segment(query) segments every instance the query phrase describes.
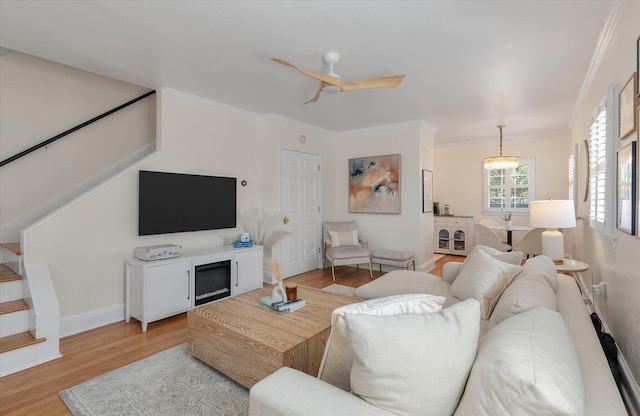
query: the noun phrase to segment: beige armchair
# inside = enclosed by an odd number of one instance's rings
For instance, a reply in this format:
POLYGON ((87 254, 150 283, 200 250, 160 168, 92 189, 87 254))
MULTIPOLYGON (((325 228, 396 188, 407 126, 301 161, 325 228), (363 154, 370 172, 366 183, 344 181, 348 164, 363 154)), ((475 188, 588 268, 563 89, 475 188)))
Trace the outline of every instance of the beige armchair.
POLYGON ((502 251, 506 252, 511 250, 511 246, 509 244, 503 243, 498 235, 490 228, 482 224, 478 223, 475 226, 475 245, 481 245, 488 246, 496 249, 502 251))
POLYGON ((503 243, 507 243, 507 236, 505 231, 503 230, 497 229, 500 225, 499 223, 493 220, 488 219, 484 219, 479 222, 479 223, 488 227, 492 229, 493 232, 497 234, 502 242, 503 243))
POLYGON ((527 258, 543 254, 542 253, 542 248, 541 233, 546 230, 543 228, 534 228, 526 233, 518 244, 516 244, 517 249, 522 252, 527 258))
MULTIPOLYGON (((348 222, 323 222, 324 255, 331 265, 333 281, 335 281, 335 266, 355 264, 357 268, 362 264, 368 264, 370 276, 373 280, 372 265, 367 242, 362 240, 358 234, 358 230, 356 221, 350 221, 348 222)), ((326 262, 323 263, 326 269, 326 262)))

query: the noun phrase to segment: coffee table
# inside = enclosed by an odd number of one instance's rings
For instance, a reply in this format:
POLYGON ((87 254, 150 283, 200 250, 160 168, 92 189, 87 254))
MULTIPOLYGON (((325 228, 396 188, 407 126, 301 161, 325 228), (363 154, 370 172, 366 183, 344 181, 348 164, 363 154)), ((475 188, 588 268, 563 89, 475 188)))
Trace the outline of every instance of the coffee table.
POLYGON ((317 376, 325 345, 331 329, 331 314, 334 309, 349 304, 361 301, 361 299, 298 285, 298 297, 305 300, 305 306, 291 313, 283 313, 261 307, 259 299, 271 294, 272 288, 264 288, 222 300, 190 310, 187 315, 187 348, 189 353, 244 386, 248 388, 283 366, 297 369, 313 376, 317 376))

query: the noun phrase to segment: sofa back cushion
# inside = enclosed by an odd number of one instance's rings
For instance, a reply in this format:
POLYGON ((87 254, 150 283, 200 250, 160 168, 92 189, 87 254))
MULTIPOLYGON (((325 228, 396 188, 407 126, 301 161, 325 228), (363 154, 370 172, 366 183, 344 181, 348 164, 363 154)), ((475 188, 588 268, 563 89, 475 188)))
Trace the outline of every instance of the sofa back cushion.
MULTIPOLYGON (((545 278, 545 274, 548 275, 545 271, 544 261, 531 263, 530 259, 524 266, 522 271, 513 280, 506 288, 495 307, 490 319, 490 326, 494 326, 514 315, 539 307, 543 307, 550 310, 557 311, 557 305, 556 295, 549 283, 550 279, 545 278)), ((556 283, 555 278, 552 283, 556 283)))
POLYGON ((560 313, 543 308, 537 308, 507 319, 489 331, 480 341, 476 359, 467 382, 465 391, 454 416, 477 415, 584 415, 584 388, 578 358, 567 328, 560 313))
POLYGON ((405 294, 373 299, 340 307, 332 312, 332 328, 324 352, 319 371, 318 378, 337 387, 347 391, 351 391, 350 380, 350 375, 353 358, 353 353, 351 347, 351 337, 345 319, 347 315, 363 314, 368 315, 387 316, 405 313, 415 313, 436 312, 442 309, 444 297, 425 294, 405 294))
POLYGON ((456 298, 462 300, 473 298, 480 302, 482 319, 489 319, 493 309, 503 291, 511 281, 522 269, 522 267, 499 261, 483 251, 477 251, 469 260, 459 273, 450 288, 450 294, 456 298))
POLYGON ((554 291, 555 292, 557 284, 557 269, 551 258, 547 256, 541 255, 528 259, 524 266, 527 273, 535 273, 544 278, 545 280, 554 291))
POLYGON ((477 300, 470 299, 434 313, 404 314, 389 316, 381 316, 358 314, 347 315, 346 319, 351 335, 352 346, 355 357, 351 372, 351 386, 354 393, 373 405, 399 415, 417 415, 448 416, 453 413, 461 397, 475 357, 478 342, 480 309, 477 300))

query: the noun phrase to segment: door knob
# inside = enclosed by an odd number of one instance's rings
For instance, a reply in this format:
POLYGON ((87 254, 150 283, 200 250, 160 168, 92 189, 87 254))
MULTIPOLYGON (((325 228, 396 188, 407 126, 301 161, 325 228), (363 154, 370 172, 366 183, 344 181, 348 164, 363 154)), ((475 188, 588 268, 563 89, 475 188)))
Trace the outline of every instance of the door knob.
POLYGON ((289 220, 287 216, 286 215, 283 219, 283 223, 286 224, 288 224, 289 220))

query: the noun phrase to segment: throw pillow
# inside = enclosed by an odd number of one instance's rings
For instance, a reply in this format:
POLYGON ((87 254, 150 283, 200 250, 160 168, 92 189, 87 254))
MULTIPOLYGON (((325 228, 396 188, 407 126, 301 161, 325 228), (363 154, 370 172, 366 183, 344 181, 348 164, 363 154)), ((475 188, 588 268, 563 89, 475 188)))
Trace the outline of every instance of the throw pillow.
POLYGON ((358 232, 357 230, 352 230, 350 231, 328 231, 329 235, 331 239, 331 243, 333 247, 359 245, 358 232))
POLYGON ((482 251, 487 254, 496 259, 514 265, 521 265, 524 255, 521 251, 503 252, 491 247, 476 244, 472 250, 455 272, 445 274, 443 269, 443 280, 453 284, 454 281, 470 260, 477 252, 482 251))
POLYGON ((412 314, 401 314, 393 316, 380 316, 357 314, 346 315, 346 319, 351 336, 354 360, 351 372, 351 383, 352 391, 370 404, 399 415, 451 415, 459 403, 476 354, 479 332, 480 312, 478 302, 471 299, 434 313, 412 314))
POLYGON ((450 294, 458 299, 463 300, 474 298, 480 302, 482 314, 482 319, 489 319, 492 311, 500 296, 505 288, 518 273, 522 270, 522 266, 517 266, 499 261, 483 251, 478 251, 470 258, 468 263, 462 269, 450 287, 450 294))
POLYGON ((481 339, 475 361, 464 393, 454 416, 474 415, 584 415, 584 388, 578 358, 569 333, 560 314, 543 308, 538 308, 512 317, 496 326, 481 339))
POLYGON ((332 314, 332 328, 324 352, 319 371, 318 378, 328 383, 347 391, 351 391, 350 382, 350 375, 353 358, 350 336, 345 319, 347 315, 363 314, 385 316, 400 314, 434 312, 441 310, 445 297, 426 294, 404 294, 374 299, 337 308, 332 314))

